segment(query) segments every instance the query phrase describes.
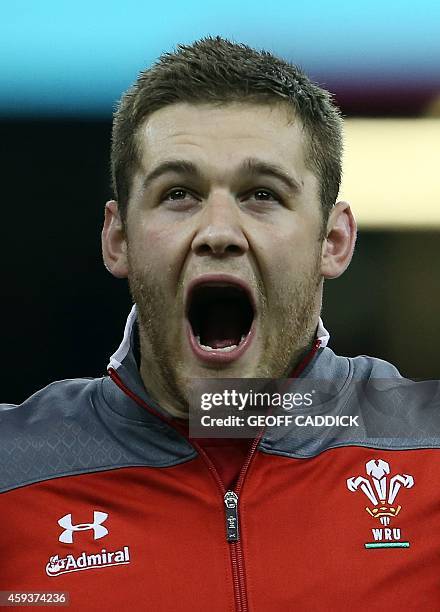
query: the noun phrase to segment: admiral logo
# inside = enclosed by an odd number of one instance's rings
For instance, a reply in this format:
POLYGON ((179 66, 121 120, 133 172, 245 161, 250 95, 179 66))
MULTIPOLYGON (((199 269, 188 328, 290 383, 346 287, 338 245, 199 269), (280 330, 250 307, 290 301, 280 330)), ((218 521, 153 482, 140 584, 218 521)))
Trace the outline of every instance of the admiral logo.
POLYGON ((50 557, 49 561, 46 566, 46 571, 47 575, 53 577, 68 573, 90 569, 100 568, 113 566, 129 564, 130 560, 129 547, 125 545, 123 549, 115 551, 107 551, 103 548, 100 553, 94 554, 87 554, 85 551, 76 557, 70 554, 63 558, 61 558, 57 555, 50 557))
POLYGON ((371 517, 379 520, 383 528, 371 528, 374 542, 365 543, 365 548, 409 548, 409 542, 401 541, 401 528, 389 528, 390 522, 400 513, 402 506, 394 503, 402 487, 409 489, 414 486, 414 478, 408 474, 397 474, 389 478, 390 466, 386 461, 380 459, 367 462, 365 466, 368 479, 362 476, 348 478, 346 482, 348 490, 354 492, 359 490, 364 493, 372 505, 364 508, 371 517))
MULTIPOLYGON (((87 552, 83 552, 77 556, 70 554, 60 558, 58 554, 51 556, 46 566, 46 575, 53 577, 68 573, 74 572, 120 565, 125 565, 130 563, 130 553, 128 545, 121 549, 112 551, 107 551, 104 547, 100 552, 91 554, 87 552)), ((104 512, 93 511, 93 523, 80 523, 76 525, 72 523, 72 514, 67 514, 59 519, 58 524, 64 529, 59 537, 59 541, 65 544, 73 544, 74 534, 80 531, 92 531, 94 540, 100 539, 108 535, 109 531, 103 524, 108 518, 108 514, 104 512)))

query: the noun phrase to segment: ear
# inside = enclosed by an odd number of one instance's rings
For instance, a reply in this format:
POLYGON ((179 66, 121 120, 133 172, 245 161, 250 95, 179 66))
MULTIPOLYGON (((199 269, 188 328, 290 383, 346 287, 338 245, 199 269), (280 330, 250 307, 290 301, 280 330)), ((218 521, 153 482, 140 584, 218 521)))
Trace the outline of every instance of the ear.
POLYGON ((322 247, 321 266, 321 272, 324 278, 330 279, 339 277, 347 268, 351 261, 355 245, 357 228, 355 220, 349 205, 347 202, 338 202, 334 207, 330 213, 327 225, 326 234, 322 247))
POLYGON ((126 278, 128 274, 127 246, 124 228, 120 216, 117 201, 111 200, 105 204, 105 216, 103 228, 101 236, 103 258, 105 266, 112 275, 118 278, 126 278))

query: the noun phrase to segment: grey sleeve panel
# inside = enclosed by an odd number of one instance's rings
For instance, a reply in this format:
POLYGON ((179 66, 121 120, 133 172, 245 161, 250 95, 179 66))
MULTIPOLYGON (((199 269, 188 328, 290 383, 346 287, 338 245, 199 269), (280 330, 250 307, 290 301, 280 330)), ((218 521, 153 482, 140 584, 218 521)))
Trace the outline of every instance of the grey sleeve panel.
POLYGON ((314 422, 327 418, 330 425, 278 427, 263 437, 258 448, 265 453, 295 458, 313 457, 329 449, 350 446, 359 446, 384 450, 402 450, 440 448, 440 380, 416 382, 403 378, 394 366, 382 360, 364 356, 352 358, 338 357, 331 350, 326 348, 305 378, 295 383, 304 385, 303 390, 311 385, 319 389, 321 401, 314 404, 310 410, 300 412, 302 416, 311 417, 314 422), (341 425, 340 417, 344 417, 346 423, 351 417, 353 425, 341 425), (340 377, 348 363, 347 376, 340 377), (338 378, 332 378, 332 373, 338 372, 338 378))
MULTIPOLYGON (((171 427, 144 411, 141 418, 126 418, 108 408, 102 396, 103 379, 76 379, 56 382, 36 393, 19 406, 2 405, 0 411, 0 492, 58 477, 132 466, 170 467, 194 458, 197 454, 190 444, 171 427)), ((114 397, 120 401, 125 397, 118 389, 119 396, 114 397)))

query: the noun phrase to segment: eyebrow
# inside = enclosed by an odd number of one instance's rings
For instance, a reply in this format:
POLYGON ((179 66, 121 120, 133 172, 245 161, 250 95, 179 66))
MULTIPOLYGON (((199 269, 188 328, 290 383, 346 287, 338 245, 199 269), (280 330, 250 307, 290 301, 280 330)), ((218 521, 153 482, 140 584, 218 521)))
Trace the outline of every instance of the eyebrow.
MULTIPOLYGON (((277 164, 251 157, 245 159, 238 168, 237 173, 240 174, 244 173, 250 175, 262 175, 271 176, 283 182, 288 189, 295 192, 300 191, 303 184, 300 180, 294 177, 277 164)), ((176 160, 165 160, 145 176, 142 184, 143 190, 147 189, 155 180, 168 173, 172 173, 190 176, 197 178, 201 178, 201 173, 198 167, 194 163, 187 160, 176 160)))
POLYGON ((200 177, 201 173, 195 164, 186 160, 169 160, 161 163, 155 168, 147 174, 142 183, 143 188, 144 190, 150 186, 152 182, 159 178, 163 175, 169 173, 173 173, 198 177, 200 177))
POLYGON ((281 181, 292 191, 300 191, 303 185, 302 181, 301 181, 287 172, 280 166, 274 163, 268 162, 255 158, 246 158, 239 167, 239 172, 246 172, 251 175, 264 175, 271 176, 281 181))

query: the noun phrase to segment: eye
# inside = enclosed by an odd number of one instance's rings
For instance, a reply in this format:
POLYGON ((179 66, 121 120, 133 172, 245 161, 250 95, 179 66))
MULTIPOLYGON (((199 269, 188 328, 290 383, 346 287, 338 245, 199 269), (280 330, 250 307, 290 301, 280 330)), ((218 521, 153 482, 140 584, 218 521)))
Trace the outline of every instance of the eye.
POLYGON ((183 188, 174 188, 166 193, 164 197, 162 198, 162 202, 167 204, 173 208, 180 210, 184 208, 188 208, 192 206, 198 202, 197 198, 191 193, 187 190, 183 188))
POLYGON ((256 200, 265 201, 269 201, 273 200, 277 201, 280 199, 275 194, 268 190, 264 189, 259 189, 250 194, 254 196, 256 200))
POLYGON ((173 189, 172 191, 168 192, 164 198, 164 200, 170 200, 172 201, 185 199, 186 196, 187 198, 188 193, 186 190, 182 189, 178 188, 180 189, 173 189))
POLYGON ((266 210, 273 206, 281 203, 281 199, 276 193, 271 190, 260 188, 259 189, 255 189, 244 197, 244 201, 258 210, 266 210))

